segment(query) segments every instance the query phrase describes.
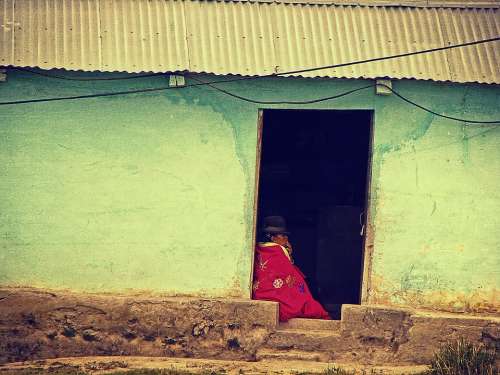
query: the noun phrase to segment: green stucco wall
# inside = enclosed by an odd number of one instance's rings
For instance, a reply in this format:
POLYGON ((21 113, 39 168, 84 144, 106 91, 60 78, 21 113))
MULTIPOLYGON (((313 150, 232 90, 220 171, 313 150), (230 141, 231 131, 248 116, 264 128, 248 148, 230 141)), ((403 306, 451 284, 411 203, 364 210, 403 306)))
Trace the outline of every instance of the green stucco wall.
MULTIPOLYGON (((376 109, 376 124, 373 169, 372 206, 373 256, 369 302, 385 304, 391 303, 459 311, 496 312, 499 308, 500 264, 500 219, 496 213, 500 208, 500 125, 468 125, 443 119, 400 105, 392 106, 393 100, 378 99, 376 109)), ((451 85, 406 82, 401 90, 422 104, 453 116, 478 120, 500 119, 500 91, 497 86, 451 85), (403 89, 411 84, 415 89, 403 89)))
MULTIPOLYGON (((468 125, 439 118, 404 103, 394 96, 375 96, 373 88, 337 100, 309 105, 260 106, 233 99, 203 86, 145 94, 0 107, 0 284, 113 292, 163 292, 173 295, 190 295, 248 297, 251 273, 258 108, 375 109, 372 164, 370 220, 364 281, 364 302, 432 307, 455 310, 491 311, 499 308, 494 296, 500 284, 500 216, 500 126, 468 125)), ((396 81, 393 87, 404 95, 441 113, 481 120, 500 118, 500 92, 497 86, 448 84, 417 81, 396 81)), ((0 101, 83 94, 164 86, 169 82, 164 76, 123 81, 91 82, 61 81, 10 70, 7 83, 0 83, 0 101)), ((302 100, 331 95, 365 85, 370 81, 276 78, 225 84, 220 87, 254 98, 302 100)))
MULTIPOLYGON (((27 285, 97 291, 166 291, 172 294, 188 294, 246 296, 251 238, 249 223, 253 192, 249 184, 255 162, 255 135, 242 124, 232 123, 209 103, 196 103, 201 92, 197 90, 186 96, 179 91, 169 93, 2 107, 0 114, 1 159, 0 174, 0 282, 4 284, 27 285)), ((12 72, 8 82, 0 85, 2 100, 19 98, 69 95, 152 86, 169 85, 166 78, 108 83, 101 82, 85 83, 59 81, 12 72)))

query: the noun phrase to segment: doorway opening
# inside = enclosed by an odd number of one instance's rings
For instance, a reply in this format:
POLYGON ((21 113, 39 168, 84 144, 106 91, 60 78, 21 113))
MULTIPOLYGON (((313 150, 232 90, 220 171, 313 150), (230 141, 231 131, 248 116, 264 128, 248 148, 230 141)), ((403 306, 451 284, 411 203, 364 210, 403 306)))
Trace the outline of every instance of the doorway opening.
POLYGON ((261 228, 261 221, 265 216, 280 215, 285 217, 290 235, 290 241, 294 249, 293 256, 295 263, 305 275, 312 294, 329 312, 333 319, 340 319, 341 304, 360 304, 364 246, 364 227, 367 209, 369 163, 372 132, 372 111, 366 110, 263 110, 260 166, 258 214, 257 228, 261 228))

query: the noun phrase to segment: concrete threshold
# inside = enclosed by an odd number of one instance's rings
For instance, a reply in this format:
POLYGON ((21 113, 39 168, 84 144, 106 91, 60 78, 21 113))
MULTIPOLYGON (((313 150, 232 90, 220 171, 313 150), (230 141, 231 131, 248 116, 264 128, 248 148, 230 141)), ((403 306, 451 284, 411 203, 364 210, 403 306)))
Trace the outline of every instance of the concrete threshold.
POLYGON ((195 374, 211 372, 218 374, 234 374, 259 375, 268 374, 272 375, 285 374, 322 374, 328 369, 340 368, 349 371, 353 371, 357 374, 367 374, 374 373, 378 375, 387 374, 419 374, 426 370, 426 366, 365 366, 349 363, 340 364, 332 362, 301 361, 292 359, 282 360, 263 359, 257 362, 183 358, 159 357, 109 356, 94 356, 92 357, 80 357, 60 358, 23 362, 10 363, 0 366, 0 374, 9 371, 9 375, 26 370, 38 370, 41 375, 50 373, 59 370, 78 371, 89 374, 112 374, 120 371, 164 369, 183 371, 195 374))
POLYGON ((341 328, 341 320, 327 320, 313 319, 295 318, 285 322, 281 322, 278 328, 281 329, 307 330, 322 331, 326 331, 339 332, 341 328))

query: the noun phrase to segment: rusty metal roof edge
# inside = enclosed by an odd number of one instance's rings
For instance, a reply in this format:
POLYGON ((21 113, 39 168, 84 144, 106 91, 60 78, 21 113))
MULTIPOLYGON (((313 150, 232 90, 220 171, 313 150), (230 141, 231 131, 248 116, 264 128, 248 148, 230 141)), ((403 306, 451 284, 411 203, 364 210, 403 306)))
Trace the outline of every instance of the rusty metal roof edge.
MULTIPOLYGON (((340 6, 380 7, 397 7, 420 8, 448 8, 471 9, 482 9, 486 8, 493 9, 500 9, 500 3, 497 1, 487 1, 474 3, 457 1, 458 2, 426 1, 421 1, 417 2, 413 1, 395 1, 373 0, 344 0, 332 0, 334 1, 326 0, 202 0, 200 1, 213 2, 246 3, 282 4, 311 5, 340 6)), ((198 2, 201 0, 189 0, 198 2)))

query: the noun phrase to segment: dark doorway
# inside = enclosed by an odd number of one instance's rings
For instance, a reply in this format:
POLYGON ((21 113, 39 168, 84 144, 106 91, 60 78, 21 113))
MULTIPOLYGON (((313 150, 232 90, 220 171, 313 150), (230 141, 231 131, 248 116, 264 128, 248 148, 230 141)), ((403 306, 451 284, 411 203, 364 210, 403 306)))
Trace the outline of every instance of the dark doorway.
POLYGON ((336 319, 340 318, 340 306, 345 303, 354 304, 360 303, 364 237, 364 225, 367 200, 368 163, 370 152, 372 111, 362 110, 349 111, 327 110, 263 110, 263 120, 259 188, 258 219, 271 215, 284 215, 291 233, 290 240, 294 248, 293 256, 296 264, 305 274, 312 293, 336 319))

